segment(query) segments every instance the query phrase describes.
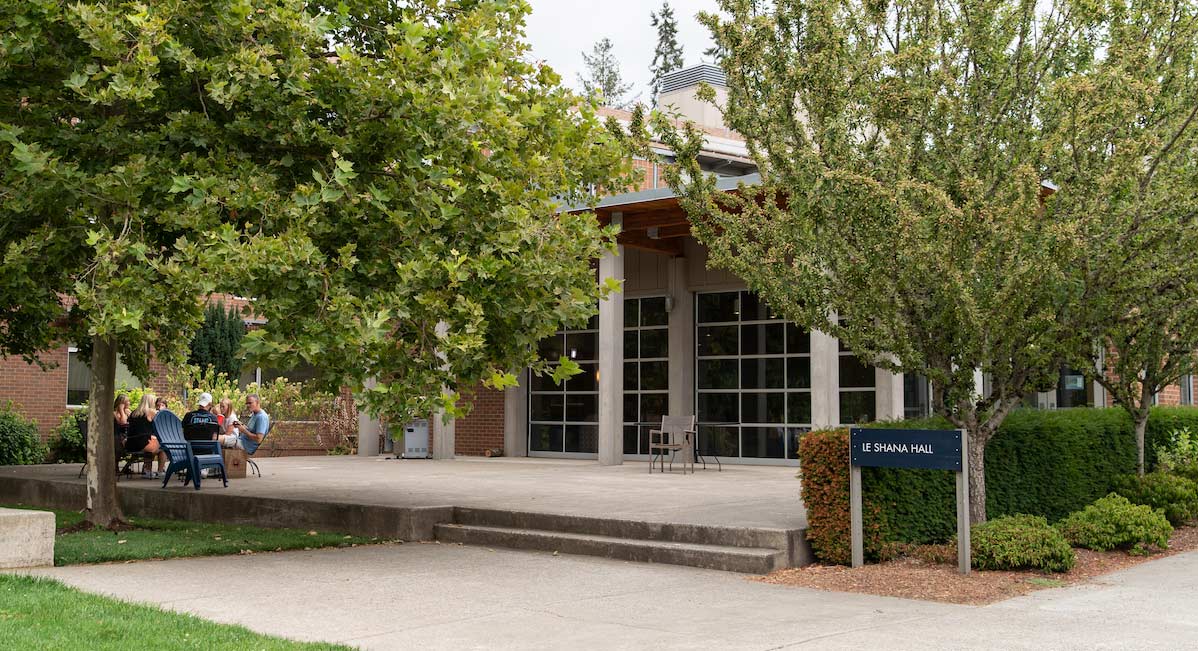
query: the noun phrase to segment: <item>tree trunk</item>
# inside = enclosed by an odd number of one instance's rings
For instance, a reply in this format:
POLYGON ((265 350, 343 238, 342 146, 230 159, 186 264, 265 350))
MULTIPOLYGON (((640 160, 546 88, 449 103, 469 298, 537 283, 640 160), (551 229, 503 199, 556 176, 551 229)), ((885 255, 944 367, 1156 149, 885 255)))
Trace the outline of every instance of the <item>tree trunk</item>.
POLYGON ((1134 422, 1137 451, 1137 471, 1140 476, 1144 475, 1146 471, 1145 449, 1146 445, 1146 428, 1150 413, 1149 409, 1142 409, 1134 412, 1134 422))
POLYGON ((88 424, 86 487, 86 520, 96 526, 108 528, 122 521, 123 517, 116 493, 116 477, 114 436, 112 408, 114 403, 116 362, 116 341, 111 337, 94 336, 92 341, 91 376, 88 424))
POLYGON ((986 437, 975 431, 967 431, 968 441, 968 478, 970 523, 973 525, 985 522, 987 518, 985 467, 984 462, 986 437))

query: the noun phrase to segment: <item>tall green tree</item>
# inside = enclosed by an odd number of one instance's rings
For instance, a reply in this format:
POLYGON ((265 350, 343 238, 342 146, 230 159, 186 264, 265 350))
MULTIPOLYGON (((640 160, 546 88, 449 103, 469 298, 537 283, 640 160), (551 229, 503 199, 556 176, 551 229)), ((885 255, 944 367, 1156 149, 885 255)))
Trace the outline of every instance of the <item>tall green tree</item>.
POLYGON ((1093 343, 1080 351, 1073 365, 1086 369, 1133 418, 1139 454, 1139 472, 1145 472, 1144 435, 1155 395, 1196 369, 1198 356, 1198 184, 1198 3, 1141 0, 1097 5, 1103 21, 1086 54, 1096 59, 1092 70, 1061 80, 1053 103, 1046 108, 1043 118, 1056 126, 1057 141, 1049 143, 1046 170, 1060 188, 1047 203, 1050 218, 1079 221, 1086 253, 1076 266, 1086 293, 1080 307, 1093 343))
POLYGON ((227 310, 220 303, 212 303, 205 309, 203 322, 191 341, 187 360, 189 364, 205 369, 211 367, 213 371, 234 378, 239 377, 243 364, 240 348, 246 329, 239 311, 231 305, 227 310))
POLYGON ((663 0, 660 10, 651 13, 651 23, 657 33, 657 41, 651 66, 652 77, 651 84, 652 103, 656 107, 661 85, 661 79, 665 75, 682 68, 684 61, 682 48, 677 39, 677 20, 672 9, 667 1, 663 0))
MULTIPOLYGON (((980 522, 986 517, 985 450, 1003 420, 1028 392, 1053 387, 1060 363, 1089 343, 1078 311, 1084 293, 1074 268, 1083 255, 1082 223, 1070 213, 1054 213, 1042 200, 1069 127, 1052 120, 1064 83, 1089 71, 1102 53, 1102 35, 1110 14, 1099 5, 1027 0, 896 1, 892 2, 780 0, 763 9, 750 0, 721 0, 722 14, 701 14, 723 56, 730 88, 725 123, 745 136, 762 175, 760 185, 721 195, 695 161, 702 135, 693 128, 674 138, 663 119, 656 123, 680 157, 671 182, 681 190, 697 236, 710 247, 712 263, 734 271, 787 317, 837 336, 862 357, 888 370, 925 376, 932 382, 934 409, 969 434, 971 518, 980 522)), ((1114 171, 1099 160, 1084 160, 1094 176, 1114 171)), ((1087 139, 1072 142, 1083 151, 1099 143, 1087 139)))
POLYGON ((605 37, 594 44, 591 54, 582 53, 586 74, 578 74, 578 81, 582 86, 583 92, 587 97, 601 102, 605 105, 618 108, 625 108, 636 100, 627 98, 633 84, 624 82, 620 69, 620 64, 614 52, 614 46, 610 39, 605 37))
POLYGON ((181 361, 202 316, 203 297, 215 291, 259 297, 256 307, 272 324, 248 339, 247 349, 266 358, 318 364, 326 382, 360 387, 364 376, 377 377, 375 409, 414 410, 454 402, 452 386, 479 382, 511 383, 511 370, 535 359, 535 343, 563 323, 584 320, 601 293, 585 264, 612 243, 591 216, 554 216, 557 201, 593 201, 586 187, 619 187, 627 163, 589 104, 567 92, 552 69, 529 63, 522 33, 527 3, 462 0, 350 1, 323 6, 299 0, 283 0, 257 7, 240 0, 80 3, 4 0, 0 10, 0 201, 0 354, 34 357, 64 341, 80 343, 91 368, 87 500, 89 522, 108 526, 122 517, 115 494, 111 405, 118 348, 130 370, 146 375, 148 344, 167 361, 181 361))

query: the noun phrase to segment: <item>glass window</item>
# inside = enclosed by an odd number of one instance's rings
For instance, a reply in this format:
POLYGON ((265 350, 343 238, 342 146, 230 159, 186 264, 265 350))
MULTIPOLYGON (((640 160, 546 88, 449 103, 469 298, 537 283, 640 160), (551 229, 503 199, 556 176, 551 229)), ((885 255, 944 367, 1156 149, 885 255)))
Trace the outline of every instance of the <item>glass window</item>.
POLYGON ((742 360, 741 365, 742 369, 741 384, 742 388, 765 389, 784 389, 784 381, 786 360, 782 358, 757 358, 742 360))
POLYGON ((840 422, 846 424, 871 422, 876 420, 876 403, 874 391, 840 391, 840 422))
POLYGON ((839 360, 840 384, 841 388, 875 388, 876 380, 875 368, 866 364, 853 355, 846 355, 842 354, 839 360))
POLYGON ((904 391, 904 418, 909 419, 925 418, 931 415, 931 407, 930 382, 921 376, 908 373, 903 375, 904 391))
POLYGON ((1184 375, 1179 380, 1179 387, 1180 391, 1179 398, 1179 404, 1184 405, 1194 405, 1193 394, 1193 380, 1191 375, 1184 375))
MULTIPOLYGON (((67 369, 68 379, 66 401, 66 406, 82 406, 88 401, 92 374, 89 366, 83 361, 75 347, 69 347, 67 369)), ((143 384, 125 365, 118 355, 115 376, 115 387, 118 394, 123 389, 141 388, 143 384)))
POLYGON ((838 343, 839 355, 839 423, 844 424, 866 423, 876 420, 876 369, 859 358, 841 341, 838 343))
MULTIPOLYGON (((639 331, 639 354, 632 355, 631 358, 652 359, 667 359, 669 355, 668 332, 668 327, 648 328, 639 331)), ((626 349, 625 354, 626 360, 630 357, 629 353, 626 349)))
POLYGON ((624 381, 625 400, 624 419, 625 431, 624 454, 648 454, 648 430, 659 424, 668 410, 669 368, 669 343, 668 316, 664 297, 641 298, 625 299, 626 316, 630 305, 637 318, 625 318, 625 341, 633 340, 637 345, 625 348, 624 381))
POLYGON ((738 354, 738 326, 708 326, 698 328, 697 340, 698 344, 698 355, 703 356, 734 356, 738 354))
POLYGON ((699 389, 738 389, 738 361, 734 359, 718 359, 710 360, 698 359, 697 364, 697 385, 699 389))
POLYGON ((782 458, 784 454, 785 440, 785 427, 744 427, 741 431, 741 456, 756 458, 782 458))
POLYGON ((1067 367, 1062 367, 1057 392, 1057 408, 1066 408, 1092 406, 1094 404, 1092 383, 1087 382, 1083 372, 1067 367))
POLYGON ((811 419, 811 390, 810 338, 808 332, 782 319, 752 292, 718 292, 696 296, 696 398, 700 452, 707 454, 781 459, 796 457, 798 434, 809 428, 811 419))
POLYGON ((785 332, 783 323, 767 323, 741 326, 741 354, 746 355, 779 355, 784 353, 785 332))
POLYGON ((552 362, 564 355, 578 363, 582 372, 556 385, 548 375, 533 377, 530 383, 529 402, 529 450, 536 452, 594 452, 596 442, 598 405, 597 356, 598 333, 595 329, 597 322, 593 320, 585 330, 565 330, 541 341, 537 350, 543 357, 552 362))
POLYGON ((697 321, 701 323, 735 322, 739 320, 739 292, 716 293, 698 294, 696 298, 697 321))

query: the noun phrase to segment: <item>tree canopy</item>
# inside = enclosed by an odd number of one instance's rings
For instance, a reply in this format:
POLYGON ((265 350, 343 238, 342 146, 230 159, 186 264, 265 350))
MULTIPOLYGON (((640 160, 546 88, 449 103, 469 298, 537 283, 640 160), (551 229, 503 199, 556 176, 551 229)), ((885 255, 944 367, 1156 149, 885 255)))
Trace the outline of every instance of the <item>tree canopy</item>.
POLYGON ((246 339, 248 352, 264 360, 314 364, 324 382, 361 388, 368 377, 379 383, 366 397, 370 407, 401 416, 454 408, 455 389, 482 381, 511 383, 511 371, 535 360, 535 343, 563 323, 586 320, 601 293, 586 263, 612 242, 590 215, 554 215, 558 203, 594 201, 590 187, 620 187, 628 163, 587 102, 564 90, 552 69, 529 62, 522 29, 527 3, 462 0, 353 0, 325 5, 293 0, 257 7, 242 0, 81 3, 0 1, 0 131, 0 273, 0 354, 31 357, 67 340, 81 344, 93 370, 88 478, 90 518, 103 525, 118 517, 110 462, 112 421, 109 415, 116 351, 133 372, 145 374, 149 345, 165 360, 181 361, 202 315, 204 297, 216 290, 258 298, 255 309, 269 324, 246 339))
MULTIPOLYGON (((719 194, 694 160, 703 135, 694 128, 672 135, 665 119, 655 122, 681 160, 670 181, 681 190, 697 236, 710 247, 712 263, 735 272, 785 316, 838 337, 860 355, 885 368, 929 378, 936 410, 970 433, 972 518, 985 518, 984 450, 1006 414, 1029 392, 1054 385, 1060 363, 1094 343, 1082 310, 1086 281, 1076 272, 1090 252, 1083 210, 1065 209, 1076 178, 1096 180, 1120 173, 1137 156, 1161 155, 1164 141, 1105 160, 1099 124, 1125 125, 1138 119, 1121 99, 1155 85, 1154 78, 1124 66, 1134 84, 1110 99, 1098 92, 1070 105, 1071 90, 1094 81, 1098 63, 1105 60, 1128 6, 1185 12, 1193 8, 1188 2, 1099 3, 1039 2, 1032 0, 918 2, 721 0, 722 14, 702 14, 701 21, 711 29, 730 87, 724 122, 744 136, 761 173, 761 184, 719 194), (1094 130, 1076 129, 1061 108, 1089 114, 1094 130), (1075 174, 1060 171, 1071 157, 1078 168, 1075 174)), ((1177 85, 1165 92, 1169 103, 1194 101, 1177 85)))
POLYGON ((633 85, 624 81, 620 69, 619 61, 614 52, 614 44, 606 37, 594 43, 591 54, 582 53, 586 74, 578 74, 578 80, 586 97, 601 101, 604 105, 619 108, 626 108, 636 100, 627 97, 633 85))
POLYGON ((1085 254, 1075 268, 1085 293, 1078 309, 1093 345, 1078 350, 1073 365, 1087 370, 1134 418, 1142 473, 1144 469, 1144 432, 1155 395, 1195 370, 1198 359, 1198 226, 1198 32, 1198 4, 1192 2, 1142 1, 1106 7, 1098 38, 1086 42, 1096 60, 1091 70, 1062 80, 1044 116, 1056 126, 1044 169, 1061 189, 1047 202, 1048 216, 1080 222, 1085 254))

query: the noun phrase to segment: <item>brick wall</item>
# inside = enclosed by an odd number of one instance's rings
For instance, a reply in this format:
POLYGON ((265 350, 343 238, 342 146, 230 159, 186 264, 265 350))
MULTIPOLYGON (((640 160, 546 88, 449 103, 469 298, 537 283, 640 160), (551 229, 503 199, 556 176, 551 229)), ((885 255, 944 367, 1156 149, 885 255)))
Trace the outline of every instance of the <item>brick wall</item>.
POLYGON ((269 457, 290 456, 326 455, 337 445, 337 437, 328 432, 323 423, 316 421, 291 421, 281 420, 274 423, 269 436, 256 454, 269 457))
POLYGON ((27 418, 34 419, 43 438, 47 438, 66 410, 68 348, 64 347, 44 354, 39 358, 44 362, 56 364, 55 368, 45 371, 35 365, 27 364, 18 357, 0 358, 0 405, 11 401, 18 412, 27 418))
POLYGON ((482 456, 485 450, 495 448, 500 449, 504 448, 504 392, 480 387, 470 392, 463 392, 463 400, 474 406, 468 416, 455 420, 455 454, 467 456, 482 456))
POLYGON ((669 187, 663 175, 659 169, 658 163, 641 159, 633 159, 632 164, 633 168, 642 174, 641 182, 638 186, 633 188, 632 191, 639 191, 669 187))

